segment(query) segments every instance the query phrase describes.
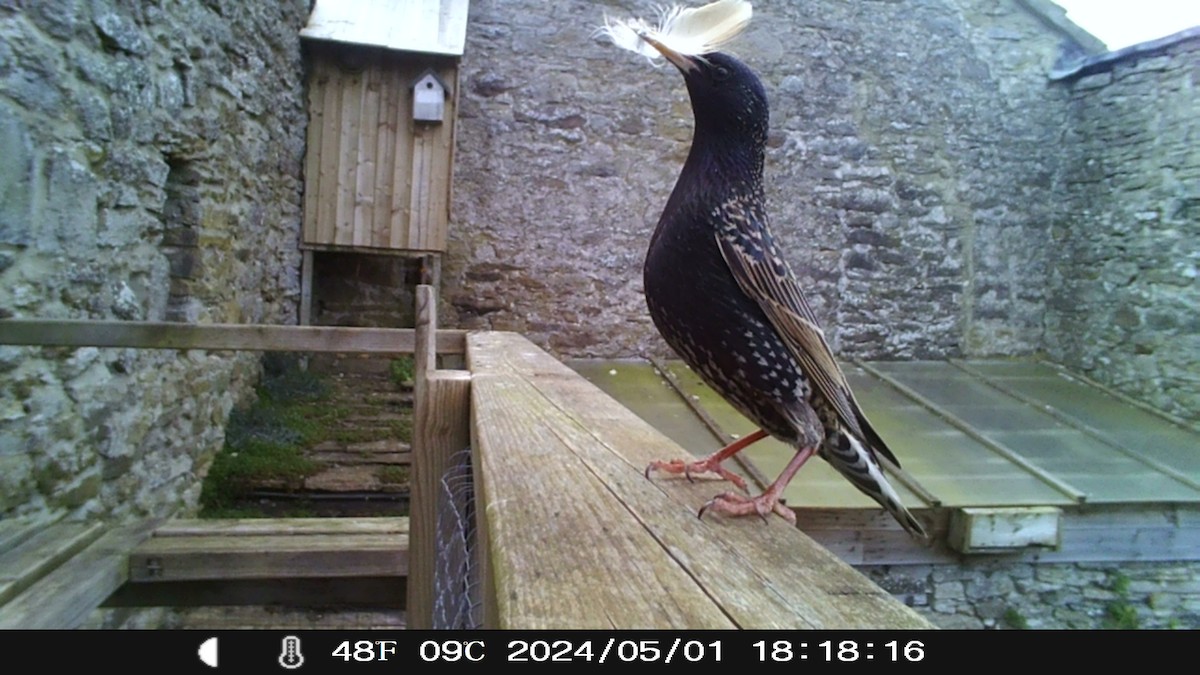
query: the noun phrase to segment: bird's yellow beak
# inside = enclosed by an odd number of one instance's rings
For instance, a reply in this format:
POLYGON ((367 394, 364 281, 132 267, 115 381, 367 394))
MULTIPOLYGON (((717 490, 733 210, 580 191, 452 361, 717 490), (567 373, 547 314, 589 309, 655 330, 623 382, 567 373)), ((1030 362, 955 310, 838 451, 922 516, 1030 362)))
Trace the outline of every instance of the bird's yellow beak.
POLYGON ((656 39, 647 35, 640 35, 641 39, 651 45, 669 61, 682 71, 686 75, 698 69, 698 65, 690 58, 668 47, 656 39))

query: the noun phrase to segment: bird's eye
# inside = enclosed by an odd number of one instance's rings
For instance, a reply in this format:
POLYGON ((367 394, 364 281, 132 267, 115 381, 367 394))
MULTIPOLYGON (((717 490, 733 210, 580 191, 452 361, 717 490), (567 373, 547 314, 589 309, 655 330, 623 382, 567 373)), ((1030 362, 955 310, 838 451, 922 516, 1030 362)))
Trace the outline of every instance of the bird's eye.
POLYGON ((713 72, 714 79, 718 81, 722 81, 728 79, 730 75, 729 69, 723 66, 718 66, 713 72))

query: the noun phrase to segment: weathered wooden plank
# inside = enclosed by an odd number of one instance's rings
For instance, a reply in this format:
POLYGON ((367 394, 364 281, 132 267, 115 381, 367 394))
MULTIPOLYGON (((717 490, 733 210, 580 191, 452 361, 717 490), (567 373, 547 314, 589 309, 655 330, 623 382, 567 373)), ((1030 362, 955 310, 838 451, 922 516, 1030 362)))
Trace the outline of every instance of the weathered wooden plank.
MULTIPOLYGON (((437 295, 434 288, 426 284, 418 284, 414 292, 414 307, 415 311, 414 326, 414 343, 413 356, 414 378, 416 384, 419 388, 437 367, 436 357, 437 351, 433 338, 437 330, 437 295)), ((414 403, 420 403, 421 391, 414 391, 414 403)))
POLYGON ((0 520, 0 552, 13 548, 61 519, 61 516, 25 516, 0 520))
POLYGON ((328 578, 374 576, 402 576, 407 574, 408 554, 408 534, 375 534, 244 535, 238 536, 211 535, 152 537, 129 554, 129 580, 137 582, 154 582, 226 579, 328 578))
MULTIPOLYGON (((294 351, 377 354, 413 354, 416 333, 411 329, 231 324, 186 324, 169 322, 3 319, 0 323, 0 344, 48 346, 79 346, 184 349, 274 351, 294 351)), ((464 331, 444 330, 436 332, 438 353, 460 354, 465 352, 464 331)))
POLYGON ((448 89, 445 107, 445 122, 437 128, 435 137, 437 142, 431 163, 431 179, 429 213, 426 232, 423 243, 424 250, 435 251, 445 251, 447 246, 450 196, 451 185, 453 181, 453 165, 457 110, 457 69, 452 63, 442 60, 437 69, 448 89))
POLYGON ((399 113, 398 121, 394 139, 395 143, 391 182, 392 196, 389 229, 388 247, 392 249, 405 249, 408 238, 408 230, 411 225, 410 205, 413 187, 411 175, 414 131, 411 113, 413 99, 410 85, 417 75, 416 65, 400 64, 393 60, 389 61, 397 71, 393 83, 396 90, 399 113))
POLYGON ((322 59, 315 59, 309 81, 309 122, 307 132, 304 181, 303 241, 317 241, 318 233, 319 202, 318 197, 320 184, 322 135, 325 123, 324 107, 329 77, 322 59))
POLYGON ((0 609, 0 629, 57 629, 78 627, 87 616, 128 579, 128 553, 151 534, 159 522, 145 521, 110 530, 89 546, 27 588, 0 609))
POLYGON ((276 535, 306 536, 319 535, 356 535, 361 534, 396 535, 409 533, 409 517, 365 517, 361 518, 285 518, 263 519, 259 518, 243 519, 184 519, 168 521, 154 531, 154 537, 199 536, 253 536, 276 535))
POLYGON ((446 252, 448 245, 448 234, 449 224, 452 219, 453 192, 454 184, 453 175, 457 152, 457 145, 458 129, 457 114, 460 104, 461 69, 456 64, 451 67, 453 92, 449 99, 451 110, 450 118, 451 126, 448 139, 449 149, 447 171, 447 178, 445 182, 445 198, 444 221, 440 227, 439 238, 434 244, 435 250, 446 252))
POLYGON ((313 267, 315 260, 315 252, 307 249, 302 251, 301 274, 301 295, 299 311, 299 324, 304 326, 311 325, 312 311, 313 267))
POLYGON ((308 243, 321 244, 335 244, 339 175, 341 170, 339 149, 341 141, 342 109, 342 98, 344 86, 343 72, 330 60, 334 57, 328 49, 315 50, 315 60, 323 61, 323 68, 326 75, 323 110, 324 122, 320 149, 319 168, 317 236, 308 243))
POLYGON ((103 607, 182 607, 244 605, 282 607, 324 607, 396 609, 405 606, 404 579, 393 576, 381 577, 367 577, 205 580, 155 583, 127 583, 105 601, 103 607))
POLYGON ((631 518, 625 507, 575 454, 570 442, 555 434, 556 421, 547 426, 536 409, 545 403, 530 384, 518 376, 475 371, 473 377, 474 447, 479 450, 481 487, 476 494, 477 508, 483 511, 493 589, 495 628, 548 629, 613 628, 731 628, 736 626, 655 541, 653 535, 631 518))
POLYGON ((358 130, 357 151, 355 166, 353 235, 353 244, 357 246, 373 246, 375 185, 380 107, 380 86, 384 76, 378 54, 373 52, 369 65, 364 69, 361 108, 361 122, 358 130))
POLYGON ((359 131, 362 121, 362 103, 365 78, 360 70, 353 71, 341 70, 341 106, 340 135, 337 159, 338 168, 335 230, 333 243, 341 245, 353 245, 354 196, 359 147, 359 131))
POLYGON ((488 620, 503 628, 655 627, 836 628, 927 628, 930 624, 783 520, 695 518, 696 509, 722 487, 709 481, 647 480, 641 473, 650 460, 688 454, 578 375, 516 334, 482 333, 468 335, 468 357, 473 375, 474 444, 481 458, 478 507, 484 515, 494 594, 488 620))
POLYGON ((434 158, 437 146, 434 138, 436 130, 428 125, 419 124, 414 127, 411 166, 411 174, 410 217, 406 247, 415 250, 423 250, 427 248, 426 239, 431 224, 431 194, 434 189, 434 158))
POLYGON ((17 545, 7 550, 0 549, 0 605, 8 601, 91 543, 103 533, 105 528, 100 523, 59 523, 41 529, 17 545))
MULTIPOLYGON (((376 144, 375 209, 371 237, 371 247, 387 248, 391 236, 393 179, 396 159, 396 136, 400 118, 401 83, 389 73, 380 78, 381 110, 376 133, 376 144)), ((395 55, 385 53, 382 57, 380 68, 385 71, 391 68, 395 55)))

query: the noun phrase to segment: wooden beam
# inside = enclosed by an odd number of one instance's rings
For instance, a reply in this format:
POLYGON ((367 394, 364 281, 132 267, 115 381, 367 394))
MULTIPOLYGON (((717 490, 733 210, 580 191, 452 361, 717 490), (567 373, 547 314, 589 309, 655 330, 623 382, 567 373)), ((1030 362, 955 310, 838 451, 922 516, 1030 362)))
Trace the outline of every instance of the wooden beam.
POLYGON ((312 314, 313 268, 315 255, 313 250, 306 249, 302 251, 301 276, 301 293, 299 311, 299 324, 303 326, 312 325, 312 314))
POLYGON ((0 605, 4 604, 94 541, 103 533, 105 528, 100 523, 59 523, 48 527, 42 528, 21 543, 7 550, 0 549, 0 605))
POLYGON ((184 519, 168 521, 154 531, 154 538, 189 536, 222 536, 229 537, 252 536, 375 535, 403 535, 409 532, 409 517, 365 517, 361 518, 308 518, 184 519))
POLYGON ((420 283, 415 290, 415 321, 413 350, 414 364, 415 403, 421 399, 421 387, 428 376, 436 367, 437 346, 434 339, 437 332, 437 296, 432 287, 420 283))
POLYGON ((396 532, 383 534, 341 533, 304 534, 246 534, 230 536, 224 534, 152 537, 129 554, 130 582, 161 582, 206 580, 365 577, 399 577, 408 573, 408 535, 396 532))
MULTIPOLYGON (((231 324, 189 324, 165 322, 5 319, 0 321, 0 344, 79 347, 83 346, 182 349, 323 352, 390 355, 414 353, 415 331, 409 329, 231 324)), ((461 354, 465 351, 464 331, 445 330, 436 332, 436 348, 440 353, 461 354)))
POLYGON ((473 449, 478 453, 476 502, 490 570, 484 580, 487 627, 527 629, 622 628, 932 628, 931 624, 782 519, 696 517, 696 510, 724 486, 713 482, 646 478, 642 472, 650 460, 685 455, 678 446, 586 380, 520 336, 508 333, 473 333, 467 336, 468 359, 472 372, 473 449))
POLYGON ((56 629, 75 628, 82 624, 88 615, 129 579, 128 553, 152 533, 158 521, 145 521, 110 530, 86 548, 31 585, 0 609, 0 629, 56 629))

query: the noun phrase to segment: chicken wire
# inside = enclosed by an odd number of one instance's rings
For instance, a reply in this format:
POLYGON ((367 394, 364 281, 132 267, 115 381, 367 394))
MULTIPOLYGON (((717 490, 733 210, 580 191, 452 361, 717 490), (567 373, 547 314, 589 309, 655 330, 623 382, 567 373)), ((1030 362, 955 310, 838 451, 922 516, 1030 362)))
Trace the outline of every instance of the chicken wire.
POLYGON ((437 548, 434 578, 434 600, 432 626, 436 629, 477 629, 482 627, 482 593, 477 548, 474 491, 470 448, 455 454, 441 480, 441 487, 437 499, 437 548))

